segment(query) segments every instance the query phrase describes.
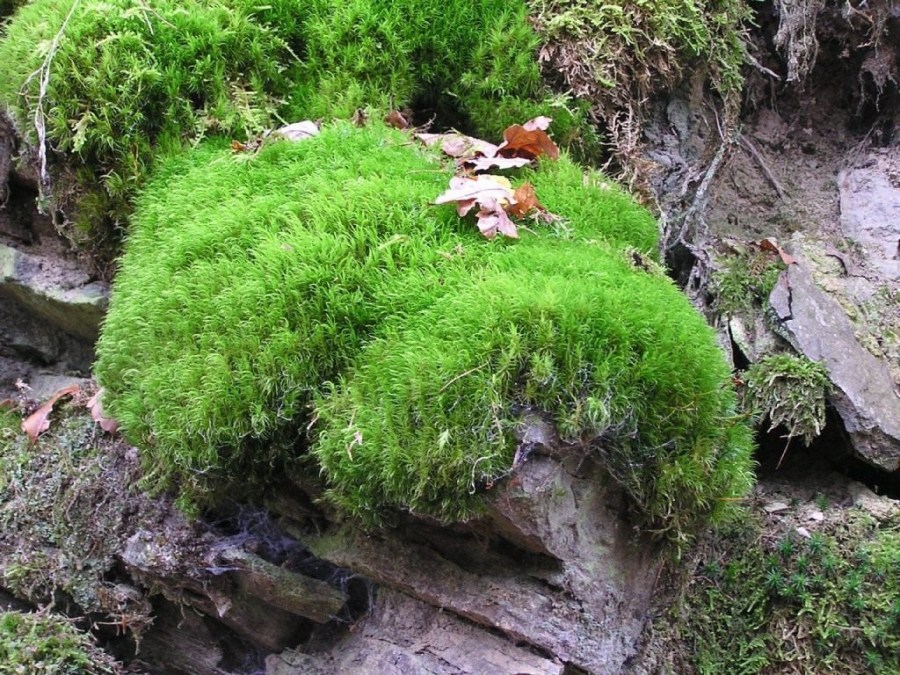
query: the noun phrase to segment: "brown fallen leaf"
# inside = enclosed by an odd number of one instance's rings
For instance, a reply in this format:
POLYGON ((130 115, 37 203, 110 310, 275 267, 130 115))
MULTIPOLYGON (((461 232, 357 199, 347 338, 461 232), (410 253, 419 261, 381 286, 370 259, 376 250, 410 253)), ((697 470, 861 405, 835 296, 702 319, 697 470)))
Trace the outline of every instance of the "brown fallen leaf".
POLYGON ((50 425, 50 421, 49 417, 52 412, 55 405, 60 399, 77 394, 79 390, 79 385, 71 385, 61 389, 52 395, 49 400, 39 407, 38 409, 22 422, 22 429, 28 436, 31 442, 35 442, 40 435, 49 429, 50 425))
POLYGON ((545 155, 555 160, 559 158, 559 149, 546 132, 551 119, 546 117, 538 117, 522 125, 513 125, 504 130, 504 142, 499 146, 497 154, 504 157, 522 157, 533 159, 545 155))
POLYGON ((789 265, 796 264, 796 259, 784 250, 778 243, 776 239, 772 238, 764 238, 757 242, 761 249, 776 253, 778 254, 785 265, 789 265))
POLYGON ((435 199, 435 204, 441 204, 455 202, 466 202, 470 201, 483 203, 490 199, 509 202, 513 199, 513 191, 509 182, 506 178, 500 176, 484 175, 479 175, 473 178, 458 176, 451 178, 449 189, 435 199))
POLYGON ((99 424, 102 429, 108 433, 115 434, 119 425, 118 421, 107 417, 103 413, 101 398, 104 392, 104 388, 100 388, 88 401, 86 404, 94 421, 99 424))
POLYGON ((476 220, 479 230, 486 238, 491 239, 495 237, 498 233, 511 238, 518 238, 517 226, 509 217, 507 213, 499 203, 494 202, 483 205, 476 216, 476 220))
POLYGON ((246 145, 236 140, 232 140, 231 145, 231 149, 233 153, 245 152, 246 148, 246 145))
POLYGON ((408 129, 411 125, 408 118, 400 111, 396 110, 392 110, 385 116, 384 120, 386 124, 400 130, 408 129))
POLYGON ((515 191, 513 197, 513 201, 507 209, 510 215, 517 218, 525 217, 533 211, 546 211, 537 198, 533 184, 526 182, 520 185, 515 191))

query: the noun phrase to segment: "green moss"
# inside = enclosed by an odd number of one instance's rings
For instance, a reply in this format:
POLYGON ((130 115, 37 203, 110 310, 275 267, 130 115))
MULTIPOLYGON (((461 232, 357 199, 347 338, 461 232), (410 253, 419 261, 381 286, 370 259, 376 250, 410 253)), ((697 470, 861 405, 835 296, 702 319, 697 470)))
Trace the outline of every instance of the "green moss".
POLYGON ((48 613, 29 614, 16 612, 1 612, 0 617, 0 672, 57 675, 91 675, 112 674, 124 672, 123 667, 97 647, 89 635, 80 631, 68 619, 48 613))
MULTIPOLYGON (((80 204, 84 221, 105 216, 123 224, 131 198, 144 179, 154 157, 211 132, 240 135, 259 131, 271 123, 274 111, 291 86, 288 68, 293 58, 283 38, 266 22, 267 12, 257 13, 258 4, 240 0, 224 2, 158 0, 145 4, 124 0, 86 0, 76 3, 60 0, 35 0, 18 12, 0 45, 0 60, 6 65, 0 75, 0 97, 8 105, 16 121, 33 142, 37 141, 36 115, 43 115, 48 142, 57 150, 74 156, 78 187, 88 190, 87 202, 80 204), (40 99, 41 68, 49 62, 46 97, 40 99), (51 53, 51 46, 58 35, 57 50, 51 53)), ((303 8, 300 2, 277 0, 268 12, 276 16, 303 8)))
POLYGON ((720 269, 716 271, 713 277, 713 287, 716 297, 717 307, 726 314, 748 312, 763 305, 767 300, 785 266, 780 259, 769 251, 761 250, 754 252, 739 252, 724 258, 720 269))
POLYGON ((717 498, 741 494, 748 481, 748 431, 733 420, 735 397, 725 384, 729 374, 709 329, 667 279, 632 267, 627 246, 655 256, 656 228, 651 216, 601 177, 584 175, 565 158, 522 175, 534 182, 543 203, 568 219, 551 227, 535 225, 518 241, 487 241, 450 206, 431 206, 451 175, 430 150, 411 144, 405 135, 374 125, 361 130, 339 123, 304 143, 274 143, 253 157, 235 156, 210 145, 168 165, 141 199, 99 346, 97 371, 109 394, 109 408, 161 476, 175 478, 188 490, 202 489, 214 476, 263 476, 292 456, 311 417, 321 420, 313 449, 331 483, 334 497, 356 515, 398 506, 458 518, 476 505, 471 493, 508 470, 514 451, 513 428, 521 406, 536 407, 554 418, 566 439, 607 447, 610 468, 625 483, 655 526, 679 532, 714 508, 717 498), (347 448, 359 430, 363 446, 347 448))
POLYGON ((61 171, 55 196, 66 206, 76 206, 77 221, 97 235, 108 234, 108 223, 125 225, 133 198, 155 162, 172 150, 212 134, 242 139, 280 121, 336 116, 349 118, 357 107, 390 108, 411 105, 440 114, 443 122, 494 137, 508 125, 541 113, 553 115, 558 136, 574 146, 589 148, 596 145, 582 108, 551 97, 536 59, 537 39, 528 22, 524 4, 515 0, 387 1, 284 0, 262 3, 246 0, 135 1, 131 0, 35 0, 18 13, 0 44, 0 95, 32 142, 38 142, 38 120, 42 115, 49 145, 66 156, 74 177, 61 171), (46 95, 41 99, 39 69, 49 64, 46 95), (49 49, 58 35, 57 51, 49 49))
POLYGON ((681 614, 679 633, 685 637, 693 654, 692 659, 699 673, 733 673, 737 675, 765 672, 868 672, 886 675, 900 671, 900 531, 894 523, 878 526, 862 513, 852 513, 843 524, 834 524, 806 539, 792 534, 777 542, 761 536, 760 524, 752 521, 721 531, 685 600, 688 605, 681 614))
MULTIPOLYGON (((576 67, 589 70, 599 86, 607 88, 614 97, 613 89, 621 89, 626 96, 677 82, 685 69, 701 62, 710 72, 714 86, 724 95, 738 95, 743 83, 741 69, 745 61, 745 49, 742 24, 750 19, 750 5, 740 0, 657 0, 650 2, 631 0, 529 0, 529 6, 536 17, 545 40, 573 50, 583 58, 576 67), (587 52, 578 48, 586 43, 591 46, 587 52)), ((632 101, 638 105, 642 98, 632 101)))
POLYGON ((788 354, 773 354, 765 357, 749 367, 743 376, 745 382, 744 405, 754 415, 769 417, 771 430, 782 425, 787 429, 787 438, 801 437, 808 446, 820 433, 825 424, 825 411, 827 394, 831 386, 828 374, 824 366, 807 358, 788 354))

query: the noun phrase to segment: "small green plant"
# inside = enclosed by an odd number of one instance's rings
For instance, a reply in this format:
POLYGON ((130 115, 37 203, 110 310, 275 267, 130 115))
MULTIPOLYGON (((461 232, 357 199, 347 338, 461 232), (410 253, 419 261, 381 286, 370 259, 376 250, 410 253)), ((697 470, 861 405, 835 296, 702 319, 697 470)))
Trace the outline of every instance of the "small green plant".
POLYGON ((765 357, 748 368, 743 377, 745 382, 744 403, 746 408, 755 414, 769 417, 770 431, 782 425, 787 429, 787 438, 799 437, 808 445, 820 434, 825 424, 827 394, 830 388, 828 373, 823 365, 800 356, 789 354, 774 354, 765 357))
POLYGON ((331 485, 331 497, 354 514, 374 520, 390 509, 408 509, 456 519, 476 511, 485 487, 508 473, 516 451, 515 426, 524 408, 539 410, 555 422, 565 442, 600 451, 652 528, 677 539, 745 493, 750 481, 750 429, 738 418, 728 370, 707 325, 666 278, 634 267, 622 252, 628 246, 654 259, 658 235, 651 215, 597 174, 585 175, 565 157, 519 175, 533 183, 544 205, 568 223, 530 225, 519 240, 486 240, 450 206, 432 206, 451 174, 432 150, 412 144, 408 136, 376 124, 360 129, 336 123, 304 143, 272 143, 253 156, 236 156, 211 144, 168 164, 141 198, 98 350, 97 372, 109 395, 109 412, 122 423, 157 475, 199 495, 220 477, 266 477, 297 455, 307 427, 314 421, 311 451, 331 485))
POLYGON ((733 577, 706 575, 697 578, 684 599, 685 607, 679 614, 678 632, 688 643, 690 662, 701 673, 755 674, 761 672, 871 672, 882 675, 900 672, 900 536, 896 523, 878 525, 860 512, 850 512, 845 523, 831 526, 807 539, 794 539, 789 551, 784 545, 786 536, 771 550, 762 534, 761 524, 753 519, 719 528, 705 550, 717 558, 724 558, 741 571, 733 577), (785 640, 787 628, 792 638, 785 640))
POLYGON ((113 675, 125 672, 123 667, 110 656, 97 647, 89 635, 77 629, 69 619, 45 612, 36 613, 2 612, 0 616, 0 673, 62 675, 113 675))
POLYGON ((720 269, 716 271, 713 277, 713 285, 718 308, 727 315, 750 311, 763 305, 767 300, 785 266, 783 262, 769 251, 762 250, 755 253, 741 252, 726 256, 720 269))

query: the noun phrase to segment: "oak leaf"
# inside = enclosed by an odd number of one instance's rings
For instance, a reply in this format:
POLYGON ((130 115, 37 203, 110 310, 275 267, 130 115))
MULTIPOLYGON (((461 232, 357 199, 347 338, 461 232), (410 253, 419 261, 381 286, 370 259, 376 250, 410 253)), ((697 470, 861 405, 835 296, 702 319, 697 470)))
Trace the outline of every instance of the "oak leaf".
POLYGON ((39 436, 50 428, 50 421, 49 417, 52 412, 55 405, 60 399, 77 394, 79 390, 79 386, 75 384, 63 388, 55 393, 43 404, 22 422, 21 428, 28 436, 32 443, 36 441, 39 436))
POLYGON ((106 417, 103 412, 102 403, 102 397, 104 392, 104 388, 100 388, 88 401, 86 404, 94 421, 99 424, 102 429, 108 433, 115 434, 118 429, 119 424, 117 420, 106 417))
POLYGON ((497 154, 503 157, 522 157, 533 159, 545 155, 554 160, 559 158, 559 149, 546 132, 552 119, 547 117, 538 117, 522 125, 515 124, 507 128, 504 132, 504 142, 499 146, 497 154))

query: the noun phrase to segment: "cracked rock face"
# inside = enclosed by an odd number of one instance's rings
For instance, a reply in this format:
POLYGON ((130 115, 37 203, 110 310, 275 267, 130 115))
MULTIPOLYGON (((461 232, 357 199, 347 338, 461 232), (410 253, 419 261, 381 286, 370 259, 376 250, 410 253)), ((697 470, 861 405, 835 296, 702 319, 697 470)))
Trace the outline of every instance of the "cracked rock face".
POLYGON ((48 365, 56 364, 64 371, 89 372, 93 358, 93 348, 107 304, 108 288, 105 283, 91 280, 87 274, 64 261, 47 259, 0 244, 0 353, 24 358, 48 365))
POLYGON ((865 249, 869 263, 879 274, 890 280, 900 281, 900 154, 896 147, 873 152, 861 165, 842 171, 838 177, 841 210, 840 223, 845 235, 855 241, 865 249))
POLYGON ((888 472, 900 471, 900 399, 886 363, 873 355, 858 343, 852 323, 838 302, 818 287, 805 266, 793 264, 783 273, 770 297, 770 303, 784 329, 785 336, 797 352, 824 365, 834 388, 829 398, 842 419, 855 451, 863 461, 888 472))

